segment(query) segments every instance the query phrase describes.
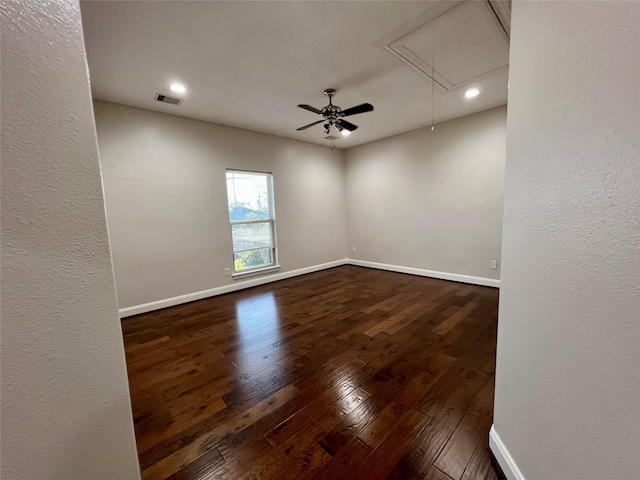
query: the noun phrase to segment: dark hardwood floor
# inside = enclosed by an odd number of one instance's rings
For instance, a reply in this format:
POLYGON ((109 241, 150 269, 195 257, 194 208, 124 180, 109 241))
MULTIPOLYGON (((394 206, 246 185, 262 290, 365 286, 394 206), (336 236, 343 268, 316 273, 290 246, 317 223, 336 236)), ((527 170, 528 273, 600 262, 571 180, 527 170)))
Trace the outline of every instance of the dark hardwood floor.
POLYGON ((498 289, 488 288, 351 266, 344 266, 129 318, 122 321, 140 464, 144 479, 430 479, 479 480, 496 478, 487 448, 489 430, 492 420, 498 289))

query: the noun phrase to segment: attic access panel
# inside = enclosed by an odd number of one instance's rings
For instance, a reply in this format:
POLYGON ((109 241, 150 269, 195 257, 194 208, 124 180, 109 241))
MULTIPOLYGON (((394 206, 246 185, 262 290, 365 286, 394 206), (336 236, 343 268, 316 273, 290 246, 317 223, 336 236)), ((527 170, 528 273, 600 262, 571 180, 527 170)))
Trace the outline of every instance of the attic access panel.
POLYGON ((438 4, 409 24, 379 41, 376 45, 394 56, 422 75, 432 79, 432 55, 434 62, 433 77, 436 89, 443 93, 463 87, 475 82, 500 74, 508 70, 509 52, 509 40, 506 32, 488 1, 467 2, 438 4))

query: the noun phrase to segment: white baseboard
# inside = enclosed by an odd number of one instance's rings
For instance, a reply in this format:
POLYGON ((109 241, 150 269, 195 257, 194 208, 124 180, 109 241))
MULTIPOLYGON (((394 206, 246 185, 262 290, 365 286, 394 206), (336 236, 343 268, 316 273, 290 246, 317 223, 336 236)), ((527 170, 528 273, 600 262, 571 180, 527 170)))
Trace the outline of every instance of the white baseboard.
POLYGON ((347 259, 346 263, 352 265, 403 273, 453 281, 484 286, 500 288, 500 280, 444 272, 394 265, 351 259, 347 259))
POLYGON ((494 426, 492 425, 489 435, 489 445, 490 449, 501 468, 507 480, 525 480, 525 478, 522 474, 496 431, 494 426))
POLYGON ((206 290, 183 295, 148 303, 119 309, 119 317, 123 318, 169 307, 215 296, 257 286, 268 283, 322 270, 347 264, 347 259, 339 260, 285 272, 262 276, 244 280, 236 280, 234 283, 206 290))
POLYGON ((265 275, 244 280, 237 280, 233 283, 219 287, 134 306, 119 309, 120 318, 123 318, 186 303, 261 285, 268 283, 347 264, 364 267, 429 277, 459 282, 499 288, 500 281, 492 279, 415 268, 350 259, 342 259, 340 260, 275 274, 265 275))

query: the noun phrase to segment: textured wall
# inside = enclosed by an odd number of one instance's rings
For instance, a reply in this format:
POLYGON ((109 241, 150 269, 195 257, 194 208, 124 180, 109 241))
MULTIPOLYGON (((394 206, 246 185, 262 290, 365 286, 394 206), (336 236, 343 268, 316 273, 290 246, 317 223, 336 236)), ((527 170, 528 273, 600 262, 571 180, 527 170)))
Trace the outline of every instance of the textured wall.
POLYGON ((2 1, 2 282, 1 475, 4 480, 62 479, 139 479, 120 324, 118 320, 96 141, 78 3, 74 1, 2 1))
POLYGON ((133 108, 96 100, 95 111, 119 303, 124 308, 240 282, 224 275, 224 268, 232 268, 232 246, 227 204, 225 172, 227 168, 273 172, 277 236, 281 273, 345 258, 344 166, 342 152, 300 142, 229 127, 133 108))
POLYGON ((351 149, 346 152, 346 190, 349 257, 354 259, 499 280, 499 271, 488 268, 490 260, 500 260, 506 124, 506 108, 501 107, 437 125, 434 131, 424 128, 351 149), (352 246, 357 248, 357 254, 352 254, 352 246))
POLYGON ((636 480, 640 471, 640 240, 640 56, 640 4, 636 2, 513 2, 507 142, 503 247, 494 427, 526 479, 636 480))

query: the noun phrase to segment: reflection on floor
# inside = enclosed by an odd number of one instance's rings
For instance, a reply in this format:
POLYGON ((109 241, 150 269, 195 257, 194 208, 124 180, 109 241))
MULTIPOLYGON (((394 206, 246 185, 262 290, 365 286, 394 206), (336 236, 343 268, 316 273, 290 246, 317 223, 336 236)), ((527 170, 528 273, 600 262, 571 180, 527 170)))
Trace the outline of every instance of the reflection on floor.
POLYGON ((123 327, 140 465, 145 479, 387 479, 495 479, 487 448, 492 412, 498 293, 495 289, 350 266, 345 266, 125 319, 123 327))

